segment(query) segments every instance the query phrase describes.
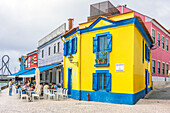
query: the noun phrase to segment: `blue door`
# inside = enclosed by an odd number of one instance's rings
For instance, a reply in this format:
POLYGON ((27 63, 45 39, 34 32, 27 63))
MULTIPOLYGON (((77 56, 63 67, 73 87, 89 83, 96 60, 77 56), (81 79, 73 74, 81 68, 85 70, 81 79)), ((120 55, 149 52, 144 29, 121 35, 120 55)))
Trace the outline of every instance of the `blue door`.
POLYGON ((145 70, 145 92, 147 95, 147 90, 148 84, 147 84, 148 72, 146 68, 145 70))
POLYGON ((68 95, 71 95, 72 85, 72 68, 68 68, 68 95))

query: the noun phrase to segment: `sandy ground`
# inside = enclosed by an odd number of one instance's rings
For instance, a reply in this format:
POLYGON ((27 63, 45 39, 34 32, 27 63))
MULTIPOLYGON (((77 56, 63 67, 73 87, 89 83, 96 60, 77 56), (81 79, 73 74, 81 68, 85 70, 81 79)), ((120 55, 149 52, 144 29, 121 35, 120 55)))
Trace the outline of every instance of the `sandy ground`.
POLYGON ((66 100, 58 101, 50 100, 46 100, 44 99, 39 101, 37 100, 34 102, 28 102, 25 100, 21 101, 16 94, 13 93, 13 96, 8 96, 8 89, 3 90, 0 94, 0 113, 170 113, 170 85, 169 85, 164 88, 152 91, 149 95, 147 95, 145 99, 141 99, 136 105, 124 105, 105 103, 93 102, 79 101, 70 99, 66 100))

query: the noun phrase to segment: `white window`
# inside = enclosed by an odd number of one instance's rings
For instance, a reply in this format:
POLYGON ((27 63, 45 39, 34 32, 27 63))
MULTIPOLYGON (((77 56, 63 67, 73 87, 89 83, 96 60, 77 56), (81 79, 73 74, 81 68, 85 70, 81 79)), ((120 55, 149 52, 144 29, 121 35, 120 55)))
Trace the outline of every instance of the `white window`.
POLYGON ((48 50, 48 54, 50 57, 51 53, 51 48, 49 46, 48 50))
POLYGON ((157 33, 157 44, 160 48, 160 33, 157 33))
POLYGON ((56 44, 54 44, 54 55, 56 52, 56 44))
POLYGON ((156 30, 152 29, 152 37, 154 41, 155 44, 155 31, 156 30))
POLYGON ((57 49, 58 47, 57 51, 59 54, 60 50, 60 42, 57 43, 57 49))

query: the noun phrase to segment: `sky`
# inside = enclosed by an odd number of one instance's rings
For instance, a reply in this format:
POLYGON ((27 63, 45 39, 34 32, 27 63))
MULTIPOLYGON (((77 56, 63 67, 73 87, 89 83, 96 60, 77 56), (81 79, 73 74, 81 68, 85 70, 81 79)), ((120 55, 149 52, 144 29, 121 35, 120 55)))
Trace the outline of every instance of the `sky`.
MULTIPOLYGON (((10 59, 10 69, 12 73, 19 71, 19 65, 18 58, 36 49, 38 44, 38 41, 44 37, 52 31, 64 23, 68 24, 68 18, 74 18, 74 28, 79 24, 87 21, 87 18, 90 14, 90 5, 96 3, 104 1, 105 0, 0 0, 0 68, 1 66, 1 59, 3 55, 9 55, 10 59)), ((109 0, 114 6, 121 5, 127 5, 127 7, 132 9, 136 11, 151 17, 155 19, 163 25, 166 29, 170 29, 170 0, 109 0)))

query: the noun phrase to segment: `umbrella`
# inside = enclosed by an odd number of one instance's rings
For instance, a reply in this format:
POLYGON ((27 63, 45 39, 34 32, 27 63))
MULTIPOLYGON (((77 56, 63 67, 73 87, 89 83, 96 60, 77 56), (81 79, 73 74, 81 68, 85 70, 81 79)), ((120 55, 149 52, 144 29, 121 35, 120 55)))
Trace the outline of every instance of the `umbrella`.
POLYGON ((38 68, 36 68, 35 75, 36 84, 35 88, 35 92, 36 94, 38 89, 40 91, 39 94, 41 94, 41 90, 40 81, 40 72, 38 68))

